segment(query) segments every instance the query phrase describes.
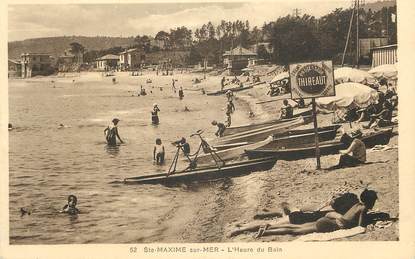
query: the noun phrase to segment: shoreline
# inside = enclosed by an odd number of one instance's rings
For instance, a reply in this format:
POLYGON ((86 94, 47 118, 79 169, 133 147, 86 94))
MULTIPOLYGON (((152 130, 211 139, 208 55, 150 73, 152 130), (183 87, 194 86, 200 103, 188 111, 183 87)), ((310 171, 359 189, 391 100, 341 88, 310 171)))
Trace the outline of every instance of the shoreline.
MULTIPOLYGON (((399 194, 398 177, 398 150, 394 148, 386 151, 368 152, 368 159, 369 163, 355 168, 342 169, 335 171, 328 171, 323 169, 336 163, 339 155, 333 155, 322 157, 322 164, 323 170, 318 171, 313 169, 315 165, 314 159, 307 159, 295 161, 278 161, 273 169, 263 172, 257 172, 244 176, 211 182, 177 190, 186 194, 190 200, 188 204, 176 196, 172 197, 173 206, 166 212, 158 215, 162 229, 157 231, 154 235, 140 238, 140 242, 146 243, 153 242, 233 242, 244 241, 251 242, 260 241, 253 238, 254 233, 241 235, 234 238, 228 238, 227 234, 236 224, 252 222, 254 214, 269 210, 278 209, 279 204, 284 201, 296 206, 317 205, 328 199, 327 195, 330 191, 347 183, 357 192, 361 192, 361 187, 357 187, 360 181, 370 183, 370 187, 378 191, 380 198, 374 209, 389 213, 393 217, 398 215, 399 194)), ((214 130, 209 120, 225 118, 225 108, 226 100, 225 96, 208 97, 196 92, 202 88, 217 90, 220 76, 208 76, 201 84, 195 85, 189 80, 199 76, 191 73, 185 73, 182 78, 178 73, 179 83, 185 90, 185 101, 178 102, 177 111, 181 110, 183 105, 192 104, 189 109, 196 107, 194 111, 207 118, 204 123, 210 135, 214 130), (196 104, 193 95, 201 95, 196 98, 207 102, 196 104)), ((257 101, 263 101, 271 99, 265 95, 267 88, 263 85, 244 91, 235 93, 236 110, 232 118, 233 125, 238 125, 271 119, 277 117, 282 100, 258 105, 257 101), (248 118, 249 111, 254 111, 255 118, 248 118)), ((117 76, 118 86, 113 87, 110 81, 112 77, 103 77, 101 82, 108 84, 104 87, 118 91, 137 90, 142 80, 156 75, 150 74, 137 77, 117 76)), ((399 223, 393 223, 391 227, 380 230, 371 231, 345 240, 397 240, 399 223)), ((172 76, 161 76, 153 83, 157 87, 170 87, 172 76)), ((291 241, 297 237, 291 236, 270 236, 259 239, 262 241, 291 241)), ((331 115, 322 115, 318 114, 319 126, 331 123, 331 115)), ((92 80, 96 80, 95 75, 87 75, 84 82, 76 80, 76 85, 82 88, 82 84, 87 84, 92 80)), ((29 81, 45 82, 45 86, 52 78, 36 78, 29 81)), ((394 136, 391 140, 389 146, 397 145, 398 137, 394 136)), ((63 84, 73 81, 62 78, 63 84)), ((184 120, 186 116, 184 114, 179 117, 184 120)), ((23 82, 27 80, 20 80, 16 82, 23 82)), ((167 90, 162 93, 167 94, 167 90)))

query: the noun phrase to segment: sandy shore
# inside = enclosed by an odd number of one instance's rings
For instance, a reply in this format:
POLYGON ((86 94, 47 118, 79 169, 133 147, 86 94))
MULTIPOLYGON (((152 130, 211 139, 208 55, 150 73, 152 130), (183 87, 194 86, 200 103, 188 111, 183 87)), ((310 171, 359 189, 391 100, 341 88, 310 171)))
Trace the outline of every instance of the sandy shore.
MULTIPOLYGON (((254 215, 265 211, 278 210, 280 202, 287 202, 298 207, 317 207, 329 198, 332 191, 340 187, 347 186, 350 191, 359 195, 366 185, 378 192, 378 200, 373 210, 375 211, 389 213, 391 217, 399 217, 398 154, 398 136, 394 135, 389 144, 392 149, 385 151, 367 151, 367 164, 357 167, 329 171, 325 169, 338 163, 339 154, 321 157, 322 170, 314 170, 316 164, 315 159, 307 159, 296 161, 279 161, 271 171, 254 173, 250 175, 232 179, 217 184, 215 193, 207 196, 205 202, 209 199, 217 199, 214 208, 201 206, 187 228, 182 233, 183 241, 191 242, 287 241, 298 238, 290 235, 264 237, 258 240, 254 238, 255 233, 243 234, 233 238, 226 237, 237 224, 252 223, 254 215)), ((272 99, 265 95, 267 90, 266 85, 262 85, 251 90, 236 93, 238 107, 252 110, 257 116, 253 119, 259 121, 276 117, 283 98, 289 98, 289 95, 283 96, 280 101, 267 103, 260 105, 254 103, 272 99)), ((367 240, 388 241, 399 240, 398 228, 399 220, 390 226, 383 229, 375 228, 357 236, 337 240, 367 240)), ((331 125, 332 115, 319 114, 318 119, 319 126, 331 125)), ((349 131, 349 125, 345 124, 345 129, 349 131)), ((234 120, 236 126, 238 121, 234 120)))

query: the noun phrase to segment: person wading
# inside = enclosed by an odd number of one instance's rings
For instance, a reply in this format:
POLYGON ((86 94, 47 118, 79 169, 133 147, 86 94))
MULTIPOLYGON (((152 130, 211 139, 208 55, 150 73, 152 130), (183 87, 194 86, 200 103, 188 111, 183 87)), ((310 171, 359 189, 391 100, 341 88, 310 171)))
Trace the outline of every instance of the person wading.
POLYGON ((152 109, 151 114, 152 124, 154 125, 158 125, 159 123, 158 111, 159 112, 160 112, 160 108, 159 110, 157 103, 153 104, 153 111, 152 109))
POLYGON ((119 135, 117 125, 120 120, 116 118, 115 117, 112 121, 113 125, 112 126, 108 126, 104 131, 104 136, 105 134, 106 140, 108 145, 115 146, 116 144, 116 138, 118 138, 121 143, 124 143, 121 139, 119 135))

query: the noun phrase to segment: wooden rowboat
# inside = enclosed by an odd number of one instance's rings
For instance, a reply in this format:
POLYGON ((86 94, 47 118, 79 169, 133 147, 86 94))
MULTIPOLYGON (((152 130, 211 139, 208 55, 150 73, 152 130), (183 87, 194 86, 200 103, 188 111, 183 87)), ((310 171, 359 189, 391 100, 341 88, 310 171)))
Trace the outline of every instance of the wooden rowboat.
POLYGON ((222 137, 217 139, 213 145, 219 145, 236 143, 247 142, 257 142, 261 141, 265 139, 270 135, 284 132, 305 124, 311 122, 311 118, 303 117, 296 118, 298 119, 277 124, 278 125, 271 125, 260 128, 242 132, 240 133, 222 137))
MULTIPOLYGON (((287 161, 297 160, 314 157, 315 155, 315 150, 314 143, 309 143, 309 144, 302 146, 295 147, 286 149, 278 148, 261 148, 246 150, 245 151, 250 159, 256 159, 262 157, 274 157, 280 160, 289 160, 287 161)), ((388 144, 392 134, 392 129, 381 131, 372 133, 362 137, 361 139, 365 144, 367 148, 371 148, 377 145, 384 145, 388 144)), ((348 147, 339 140, 335 140, 333 141, 326 141, 319 143, 320 153, 322 156, 326 155, 337 154, 341 149, 345 149, 348 147)))
MULTIPOLYGON (((308 129, 300 129, 302 130, 295 129, 280 133, 272 135, 273 141, 265 143, 264 146, 260 146, 257 148, 261 148, 268 147, 273 148, 275 144, 286 147, 290 146, 309 143, 314 141, 314 128, 308 129)), ((319 127, 318 129, 320 141, 325 141, 335 139, 337 130, 342 126, 340 125, 335 125, 333 126, 319 127)), ((237 147, 245 146, 245 149, 257 149, 246 146, 252 143, 248 142, 240 142, 239 143, 235 143, 219 145, 212 146, 217 150, 224 150, 237 147)))
POLYGON ((235 134, 264 127, 267 126, 274 125, 285 122, 292 121, 301 116, 309 116, 312 114, 312 110, 309 109, 305 110, 299 110, 295 113, 294 114, 293 118, 287 119, 275 119, 257 123, 246 124, 244 125, 227 127, 224 132, 224 136, 232 135, 235 134))
POLYGON ((123 183, 128 184, 153 184, 174 185, 180 183, 187 183, 197 181, 204 181, 244 175, 257 171, 263 171, 270 170, 274 166, 277 161, 275 158, 259 158, 261 159, 247 160, 234 163, 226 164, 219 168, 215 166, 199 168, 197 169, 177 172, 173 174, 167 175, 166 173, 149 175, 127 178, 124 179, 123 183))
POLYGON ((205 94, 211 96, 215 96, 219 95, 224 94, 228 91, 236 92, 253 88, 255 86, 251 85, 249 86, 240 86, 226 89, 213 92, 208 92, 205 94))
MULTIPOLYGON (((255 149, 262 146, 266 145, 273 141, 273 140, 272 136, 269 136, 269 137, 262 141, 241 146, 237 146, 232 148, 225 149, 216 151, 216 154, 224 161, 228 161, 239 157, 245 154, 245 149, 255 149)), ((213 163, 212 159, 213 159, 211 155, 209 154, 202 154, 197 157, 197 163, 200 164, 204 164, 213 163)))

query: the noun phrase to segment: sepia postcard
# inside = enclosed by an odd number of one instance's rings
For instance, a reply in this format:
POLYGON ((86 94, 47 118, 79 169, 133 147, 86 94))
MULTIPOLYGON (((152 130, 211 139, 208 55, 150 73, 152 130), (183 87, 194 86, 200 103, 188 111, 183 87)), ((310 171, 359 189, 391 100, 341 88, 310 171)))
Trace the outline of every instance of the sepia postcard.
POLYGON ((408 0, 394 0, 134 1, 19 1, 2 1, 0 21, 3 36, 1 52, 0 167, 0 259, 54 258, 235 258, 415 258, 413 189, 415 177, 412 101, 415 95, 412 80, 415 41, 413 25, 414 5, 408 0))

